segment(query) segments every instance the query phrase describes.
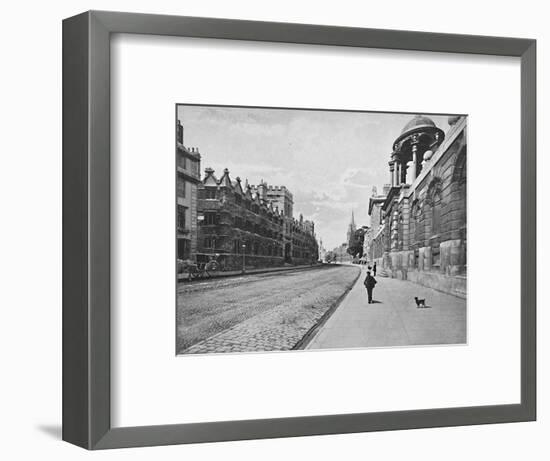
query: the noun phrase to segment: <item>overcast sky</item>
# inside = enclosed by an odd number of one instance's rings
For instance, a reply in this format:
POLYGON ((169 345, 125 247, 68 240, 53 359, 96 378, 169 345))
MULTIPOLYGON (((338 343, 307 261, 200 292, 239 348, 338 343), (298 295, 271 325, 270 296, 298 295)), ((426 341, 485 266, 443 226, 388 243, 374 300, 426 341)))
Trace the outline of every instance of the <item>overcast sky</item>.
MULTIPOLYGON (((211 166, 219 179, 224 168, 228 168, 233 179, 238 176, 252 184, 258 184, 262 178, 270 185, 285 185, 294 195, 294 217, 302 213, 304 218, 314 220, 318 238, 322 238, 325 248, 332 249, 345 241, 352 210, 358 226, 369 225, 368 202, 374 185, 381 194, 383 184, 389 183, 389 159, 393 142, 414 114, 399 114, 243 108, 188 106, 179 105, 178 116, 184 127, 184 144, 189 147, 198 147, 201 154, 201 170, 211 166)), ((430 116, 437 126, 447 133, 449 127, 446 116, 430 116)))

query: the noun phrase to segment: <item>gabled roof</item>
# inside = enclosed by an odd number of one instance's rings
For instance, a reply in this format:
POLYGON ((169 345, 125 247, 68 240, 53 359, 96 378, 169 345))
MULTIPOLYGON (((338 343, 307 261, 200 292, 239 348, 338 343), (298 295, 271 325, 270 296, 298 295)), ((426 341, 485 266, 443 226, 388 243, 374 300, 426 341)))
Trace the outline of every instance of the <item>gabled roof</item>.
POLYGON ((244 194, 243 189, 241 185, 241 181, 240 177, 237 176, 235 180, 235 181, 232 182, 233 187, 235 192, 237 192, 242 195, 244 194))
POLYGON ((203 184, 209 186, 216 186, 218 185, 218 181, 215 175, 214 174, 214 170, 211 168, 206 168, 205 171, 205 177, 203 181, 203 184))
POLYGON ((250 185, 249 186, 248 181, 246 181, 245 186, 245 197, 250 200, 252 200, 252 195, 250 185))
POLYGON ((232 183, 229 175, 229 171, 226 167, 224 170, 224 173, 222 177, 219 181, 219 185, 222 187, 228 187, 232 188, 232 183))
POLYGON ((254 202, 260 206, 261 206, 262 203, 261 202, 259 194, 256 191, 253 196, 253 198, 254 202))

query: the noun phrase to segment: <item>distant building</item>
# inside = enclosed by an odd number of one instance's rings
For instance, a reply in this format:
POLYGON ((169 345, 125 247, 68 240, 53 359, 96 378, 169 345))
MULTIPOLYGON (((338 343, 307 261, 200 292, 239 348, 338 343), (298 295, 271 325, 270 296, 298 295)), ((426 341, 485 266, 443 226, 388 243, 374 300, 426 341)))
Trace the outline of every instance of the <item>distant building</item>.
POLYGON ((318 245, 315 235, 314 222, 304 219, 301 213, 298 220, 294 219, 292 222, 292 229, 291 238, 292 244, 291 249, 292 255, 291 262, 294 264, 311 264, 317 261, 318 249, 318 245))
POLYGON ((280 210, 281 214, 287 217, 293 217, 293 204, 294 206, 293 194, 284 186, 268 186, 262 179, 258 186, 251 185, 251 189, 253 193, 258 193, 261 199, 271 203, 280 210))
POLYGON ((320 239, 319 242, 318 246, 319 250, 318 249, 319 254, 318 255, 318 259, 319 261, 324 262, 326 261, 327 253, 328 253, 325 247, 324 247, 322 239, 320 239))
POLYGON ((197 186, 200 182, 200 162, 201 158, 198 149, 185 147, 183 143, 183 127, 178 119, 176 134, 176 185, 177 207, 176 219, 177 235, 177 258, 184 260, 193 259, 197 249, 197 186))
POLYGON ((391 186, 390 184, 386 184, 383 189, 383 193, 379 195, 376 187, 373 187, 371 196, 369 200, 368 213, 370 217, 371 221, 369 230, 365 235, 363 246, 364 257, 366 261, 372 263, 376 260, 382 258, 384 251, 384 235, 383 231, 384 227, 384 215, 382 209, 383 204, 384 204, 391 186))
POLYGON ((293 215, 293 194, 284 186, 270 186, 261 179, 259 186, 251 185, 250 190, 253 195, 257 194, 262 202, 269 203, 276 209, 277 209, 283 220, 283 252, 284 262, 291 264, 293 256, 293 224, 294 220, 293 215))
POLYGON ((349 243, 345 242, 339 246, 335 248, 334 247, 333 253, 335 256, 335 262, 340 263, 349 263, 352 261, 352 257, 348 252, 348 244, 349 243))
POLYGON ((371 220, 380 208, 381 213, 380 230, 373 235, 371 247, 379 268, 392 277, 409 280, 442 291, 465 297, 466 293, 467 254, 466 189, 467 129, 466 117, 460 116, 449 117, 449 129, 446 135, 429 117, 417 115, 407 124, 394 143, 390 161, 391 186, 381 207, 376 199, 372 200, 371 220))

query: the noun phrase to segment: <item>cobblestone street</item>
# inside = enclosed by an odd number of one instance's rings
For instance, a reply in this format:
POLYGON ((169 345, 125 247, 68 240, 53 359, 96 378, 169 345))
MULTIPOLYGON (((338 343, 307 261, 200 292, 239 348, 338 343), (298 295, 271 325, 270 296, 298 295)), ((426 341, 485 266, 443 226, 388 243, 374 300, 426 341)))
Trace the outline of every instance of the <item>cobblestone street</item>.
POLYGON ((286 272, 250 275, 179 285, 178 290, 177 323, 177 350, 178 354, 289 350, 295 347, 301 340, 353 285, 359 273, 359 267, 334 265, 286 272))

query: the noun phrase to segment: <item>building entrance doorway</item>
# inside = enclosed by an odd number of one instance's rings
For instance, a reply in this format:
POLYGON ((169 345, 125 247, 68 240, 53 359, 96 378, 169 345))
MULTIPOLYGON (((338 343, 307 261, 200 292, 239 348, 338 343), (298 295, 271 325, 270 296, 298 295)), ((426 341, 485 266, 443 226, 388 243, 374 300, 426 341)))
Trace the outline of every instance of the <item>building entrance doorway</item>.
POLYGON ((290 263, 291 261, 291 245, 290 243, 286 243, 285 246, 284 255, 284 259, 285 263, 290 263))
POLYGON ((188 239, 180 238, 179 238, 177 243, 178 243, 177 247, 178 259, 183 259, 181 260, 189 259, 190 255, 190 243, 188 239))

